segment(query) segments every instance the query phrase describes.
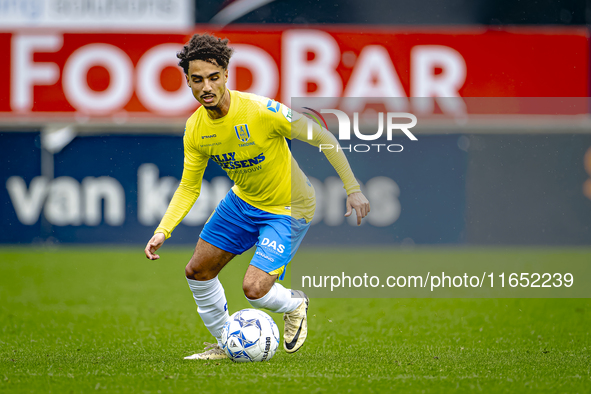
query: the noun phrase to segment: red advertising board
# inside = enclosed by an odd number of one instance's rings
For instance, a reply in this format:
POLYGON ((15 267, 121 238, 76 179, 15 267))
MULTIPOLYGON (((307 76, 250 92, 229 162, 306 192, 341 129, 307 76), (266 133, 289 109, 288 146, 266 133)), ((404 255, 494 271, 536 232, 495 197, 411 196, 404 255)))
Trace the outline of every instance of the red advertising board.
MULTIPOLYGON (((292 97, 542 97, 589 97, 589 47, 587 30, 578 28, 514 28, 500 29, 478 28, 374 28, 350 26, 305 28, 248 26, 217 31, 218 35, 229 38, 236 51, 230 65, 229 87, 250 91, 288 103, 292 97)), ((114 33, 104 34, 39 30, 0 31, 0 50, 4 55, 0 60, 0 120, 56 117, 106 118, 124 122, 129 119, 183 118, 197 107, 184 81, 175 54, 194 32, 184 34, 114 33)))

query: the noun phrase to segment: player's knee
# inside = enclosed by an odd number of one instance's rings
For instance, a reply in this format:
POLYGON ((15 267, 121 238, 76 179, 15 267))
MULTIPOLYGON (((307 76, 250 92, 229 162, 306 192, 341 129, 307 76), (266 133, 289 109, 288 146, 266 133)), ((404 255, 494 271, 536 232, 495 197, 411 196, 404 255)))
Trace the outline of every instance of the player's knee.
POLYGON ((185 270, 185 276, 189 279, 200 281, 204 281, 212 279, 216 276, 209 271, 201 269, 199 266, 195 266, 191 261, 186 265, 185 270))
POLYGON ((251 300, 259 299, 265 296, 268 291, 268 289, 263 289, 260 285, 255 282, 248 281, 244 281, 243 284, 243 291, 246 297, 251 300))
POLYGON ((185 276, 190 279, 194 279, 194 276, 195 272, 192 268, 190 263, 188 263, 185 268, 185 276))

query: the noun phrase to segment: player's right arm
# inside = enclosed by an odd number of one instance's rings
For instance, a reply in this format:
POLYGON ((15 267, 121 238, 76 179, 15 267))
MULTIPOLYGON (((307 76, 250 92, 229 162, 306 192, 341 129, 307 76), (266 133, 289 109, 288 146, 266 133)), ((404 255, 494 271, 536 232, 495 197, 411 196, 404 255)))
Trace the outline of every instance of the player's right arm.
POLYGON ((155 233, 152 237, 148 242, 145 248, 145 253, 147 258, 151 260, 155 260, 161 257, 155 253, 163 244, 166 238, 163 233, 155 233))
POLYGON ((183 139, 184 149, 184 164, 182 178, 180 184, 175 192, 166 212, 153 236, 147 244, 145 250, 146 257, 151 260, 157 260, 160 256, 155 253, 170 236, 175 227, 180 223, 190 210, 199 196, 204 172, 207 165, 208 157, 199 152, 196 147, 192 138, 193 135, 188 128, 183 139))

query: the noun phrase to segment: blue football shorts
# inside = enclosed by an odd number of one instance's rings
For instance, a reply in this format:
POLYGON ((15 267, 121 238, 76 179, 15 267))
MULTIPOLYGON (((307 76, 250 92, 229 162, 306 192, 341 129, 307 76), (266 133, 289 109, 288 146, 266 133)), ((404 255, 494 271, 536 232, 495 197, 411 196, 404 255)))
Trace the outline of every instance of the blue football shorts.
POLYGON ((225 251, 236 254, 241 254, 256 245, 256 250, 250 264, 272 275, 278 274, 281 281, 285 275, 285 269, 297 251, 310 225, 303 219, 297 220, 289 216, 269 213, 261 210, 243 201, 231 189, 218 205, 201 232, 200 237, 207 242, 225 251))

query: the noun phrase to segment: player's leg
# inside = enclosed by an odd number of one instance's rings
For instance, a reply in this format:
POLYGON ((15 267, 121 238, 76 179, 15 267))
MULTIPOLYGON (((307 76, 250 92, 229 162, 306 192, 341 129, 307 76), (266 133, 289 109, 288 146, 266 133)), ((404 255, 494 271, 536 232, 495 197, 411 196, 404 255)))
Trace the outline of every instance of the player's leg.
POLYGON ((275 282, 278 276, 277 274, 272 275, 257 267, 250 265, 244 278, 243 287, 247 299, 252 306, 259 309, 266 309, 272 312, 279 313, 284 313, 284 349, 289 353, 293 353, 300 349, 307 337, 307 310, 309 305, 309 301, 307 297, 303 292, 290 290, 280 284, 275 282))
POLYGON ((248 228, 248 223, 240 223, 240 216, 235 214, 232 204, 232 199, 227 196, 218 206, 202 231, 194 253, 190 261, 185 268, 185 274, 202 320, 210 332, 216 339, 218 343, 213 344, 203 353, 197 354, 185 358, 192 359, 209 359, 226 358, 219 345, 223 326, 229 317, 225 293, 222 285, 217 276, 221 270, 235 255, 243 253, 255 244, 258 233, 256 227, 248 228))
MULTIPOLYGON (((223 267, 233 258, 236 254, 222 250, 200 238, 190 261, 185 268, 185 274, 194 299, 197 305, 197 310, 206 327, 219 343, 221 337, 222 327, 229 318, 225 293, 222 285, 217 276, 223 267)), ((208 346, 204 352, 185 357, 185 359, 222 359, 226 357, 217 343, 211 344, 206 343, 208 346)))
POLYGON ((200 238, 196 246, 193 256, 185 268, 185 273, 190 288, 193 294, 194 299, 198 307, 198 311, 205 325, 214 337, 220 339, 222 326, 228 319, 227 304, 223 286, 217 277, 222 268, 236 255, 223 250, 207 242, 200 238))
POLYGON ((284 347, 287 352, 292 353, 298 350, 306 340, 307 334, 307 312, 309 301, 303 292, 290 290, 275 281, 278 277, 281 281, 285 274, 285 268, 295 254, 310 224, 302 220, 298 221, 286 216, 280 216, 273 219, 272 225, 266 225, 262 227, 257 244, 257 249, 245 276, 243 284, 244 293, 253 307, 267 309, 272 312, 284 313, 284 347))

